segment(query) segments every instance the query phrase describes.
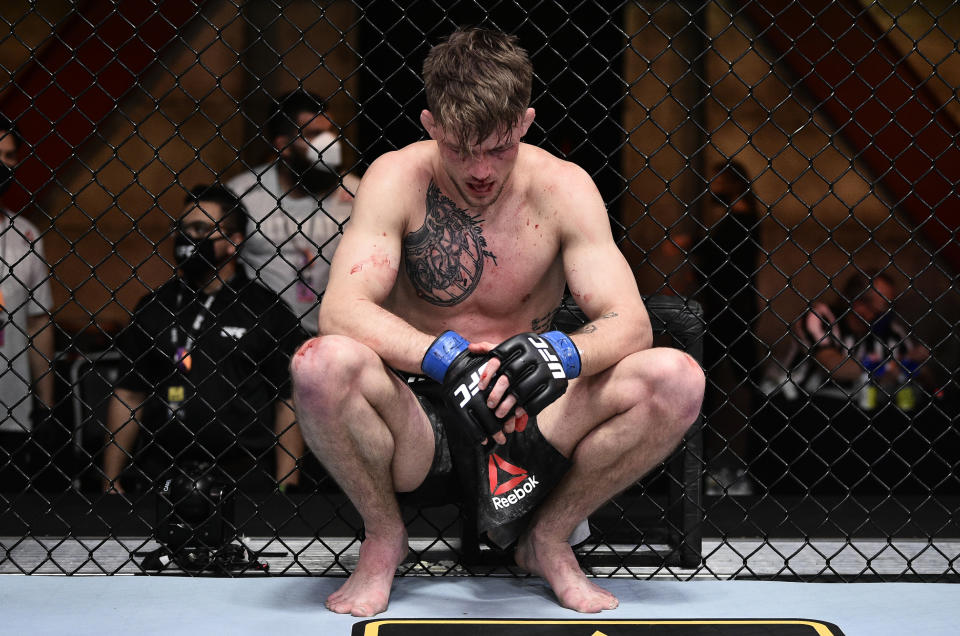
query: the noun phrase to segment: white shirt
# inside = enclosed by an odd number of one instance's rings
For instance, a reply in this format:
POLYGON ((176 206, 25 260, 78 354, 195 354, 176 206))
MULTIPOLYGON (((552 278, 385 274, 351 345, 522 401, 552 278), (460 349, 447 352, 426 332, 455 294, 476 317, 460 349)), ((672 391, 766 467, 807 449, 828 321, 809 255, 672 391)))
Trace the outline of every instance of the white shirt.
POLYGON ((0 334, 0 431, 26 433, 31 431, 32 398, 27 318, 48 313, 52 303, 49 280, 50 274, 37 228, 23 217, 13 217, 5 210, 0 213, 0 334))
POLYGON ((230 180, 226 185, 241 198, 250 218, 247 239, 239 255, 251 278, 257 279, 280 295, 291 307, 308 333, 317 334, 319 301, 328 281, 330 262, 342 235, 343 224, 348 220, 353 202, 342 195, 347 192, 340 187, 320 202, 311 195, 297 198, 286 194, 279 184, 276 164, 264 164, 230 180))

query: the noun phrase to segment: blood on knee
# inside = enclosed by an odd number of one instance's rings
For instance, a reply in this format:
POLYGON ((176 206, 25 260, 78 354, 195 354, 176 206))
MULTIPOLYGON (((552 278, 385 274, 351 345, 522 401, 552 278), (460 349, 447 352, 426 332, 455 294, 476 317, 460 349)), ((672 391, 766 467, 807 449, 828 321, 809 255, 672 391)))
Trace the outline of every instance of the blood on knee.
POLYGON ((316 339, 310 339, 303 344, 297 351, 295 354, 295 357, 300 358, 307 354, 310 350, 316 343, 316 339))
POLYGON ((305 374, 313 375, 318 372, 317 363, 326 355, 320 352, 323 347, 320 336, 309 339, 298 348, 290 360, 290 368, 293 374, 293 378, 296 384, 298 376, 305 374))

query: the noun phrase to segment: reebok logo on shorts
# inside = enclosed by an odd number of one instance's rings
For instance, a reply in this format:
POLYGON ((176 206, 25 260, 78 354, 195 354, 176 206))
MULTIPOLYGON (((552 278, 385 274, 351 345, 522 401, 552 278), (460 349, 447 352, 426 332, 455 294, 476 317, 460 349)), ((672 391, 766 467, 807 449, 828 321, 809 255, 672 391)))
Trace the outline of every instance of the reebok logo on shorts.
POLYGON ((531 475, 524 469, 508 462, 495 453, 491 453, 488 462, 488 470, 490 491, 492 496, 491 500, 495 509, 504 509, 514 504, 525 497, 536 488, 539 484, 535 475, 531 475))

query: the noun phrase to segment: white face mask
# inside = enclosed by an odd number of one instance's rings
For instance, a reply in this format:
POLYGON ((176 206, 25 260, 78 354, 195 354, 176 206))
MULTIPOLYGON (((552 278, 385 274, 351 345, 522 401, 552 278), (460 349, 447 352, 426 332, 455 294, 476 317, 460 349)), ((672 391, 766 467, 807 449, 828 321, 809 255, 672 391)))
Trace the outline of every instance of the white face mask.
POLYGON ((342 151, 341 144, 337 136, 333 132, 325 131, 311 139, 307 140, 306 160, 312 164, 315 169, 333 172, 340 166, 342 158, 342 151))

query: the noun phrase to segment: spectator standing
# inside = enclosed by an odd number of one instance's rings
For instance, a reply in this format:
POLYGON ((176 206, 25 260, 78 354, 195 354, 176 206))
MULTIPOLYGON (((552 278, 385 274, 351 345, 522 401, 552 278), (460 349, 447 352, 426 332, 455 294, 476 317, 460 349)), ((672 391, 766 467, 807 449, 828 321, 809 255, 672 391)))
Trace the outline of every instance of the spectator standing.
MULTIPOLYGON (((37 228, 29 221, 3 207, 0 211, 0 339, 0 473, 3 490, 22 490, 26 483, 45 462, 47 457, 36 441, 35 434, 49 418, 54 398, 54 375, 52 369, 54 354, 54 330, 50 315, 52 301, 49 281, 50 273, 37 228)), ((23 142, 14 123, 0 116, 0 196, 8 189, 12 182, 23 142)))
POLYGON ((300 319, 307 333, 317 334, 319 299, 326 287, 330 262, 352 208, 352 192, 356 190, 357 178, 349 176, 341 177, 338 171, 342 161, 342 143, 333 123, 326 115, 325 103, 318 96, 299 90, 282 97, 267 129, 276 153, 272 160, 234 178, 227 185, 241 198, 254 225, 240 256, 250 276, 281 295, 300 319))
POLYGON ((753 327, 758 314, 756 275, 760 253, 760 216, 748 173, 737 160, 715 164, 709 191, 720 217, 710 225, 705 236, 695 248, 694 258, 700 278, 700 289, 706 317, 705 369, 709 378, 706 401, 708 427, 706 439, 708 458, 707 494, 751 495, 753 486, 745 471, 749 440, 749 421, 754 409, 753 394, 759 372, 753 327))

